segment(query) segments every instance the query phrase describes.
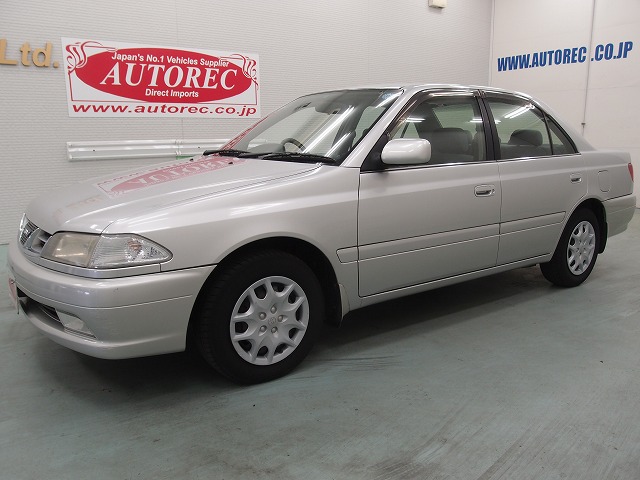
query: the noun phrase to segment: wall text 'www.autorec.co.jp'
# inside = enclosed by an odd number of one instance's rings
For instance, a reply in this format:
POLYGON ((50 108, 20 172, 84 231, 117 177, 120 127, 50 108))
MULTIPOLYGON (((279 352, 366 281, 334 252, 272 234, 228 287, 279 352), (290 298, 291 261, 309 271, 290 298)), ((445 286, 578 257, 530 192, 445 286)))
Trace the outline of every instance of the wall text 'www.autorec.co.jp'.
POLYGON ((249 106, 209 106, 153 104, 145 104, 132 106, 126 105, 102 104, 79 104, 72 104, 73 111, 77 113, 107 113, 162 114, 210 114, 217 115, 238 116, 242 117, 254 115, 257 108, 249 106))
POLYGON ((595 48, 591 57, 588 54, 587 46, 541 51, 497 58, 497 68, 499 72, 560 65, 583 63, 589 60, 595 62, 624 59, 628 57, 633 48, 633 41, 623 41, 616 44, 612 43, 602 44, 598 44, 595 48))

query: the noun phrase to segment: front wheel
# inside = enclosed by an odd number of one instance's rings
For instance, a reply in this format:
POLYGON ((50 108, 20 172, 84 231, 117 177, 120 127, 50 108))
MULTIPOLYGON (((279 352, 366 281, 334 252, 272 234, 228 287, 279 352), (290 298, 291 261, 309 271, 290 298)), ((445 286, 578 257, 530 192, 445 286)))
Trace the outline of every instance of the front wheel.
POLYGON ((319 282, 311 269, 300 259, 290 254, 274 250, 252 254, 226 267, 203 296, 196 312, 196 338, 200 351, 207 362, 228 378, 239 383, 258 383, 274 379, 287 373, 300 363, 311 349, 323 319, 324 311, 323 295, 319 282))
POLYGON ((553 256, 549 262, 539 265, 545 278, 556 285, 564 287, 574 287, 585 281, 594 267, 600 246, 600 228, 596 217, 591 210, 579 209, 571 216, 562 234, 553 256))

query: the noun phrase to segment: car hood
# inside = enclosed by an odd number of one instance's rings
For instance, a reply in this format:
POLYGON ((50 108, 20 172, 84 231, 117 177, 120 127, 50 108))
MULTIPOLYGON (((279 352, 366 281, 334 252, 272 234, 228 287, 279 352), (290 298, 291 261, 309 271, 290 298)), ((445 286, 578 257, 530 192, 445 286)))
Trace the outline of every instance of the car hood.
POLYGON ((26 212, 28 218, 39 227, 52 234, 58 231, 76 231, 101 233, 114 221, 135 217, 196 198, 217 195, 225 195, 241 189, 258 188, 265 183, 315 170, 319 165, 255 159, 245 159, 211 156, 203 156, 183 161, 162 164, 85 181, 47 193, 32 201, 26 212))

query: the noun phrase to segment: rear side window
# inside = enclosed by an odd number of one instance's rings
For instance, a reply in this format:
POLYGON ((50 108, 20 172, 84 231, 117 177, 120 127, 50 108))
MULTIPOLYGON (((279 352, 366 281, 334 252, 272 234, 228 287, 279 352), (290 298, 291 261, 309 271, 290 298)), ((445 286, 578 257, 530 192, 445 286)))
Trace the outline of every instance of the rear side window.
POLYGON ((573 154, 577 152, 573 143, 555 121, 530 102, 516 98, 490 97, 485 101, 493 116, 498 134, 500 158, 505 159, 573 154))
POLYGON ((516 99, 488 98, 487 103, 492 113, 495 122, 498 135, 500 155, 502 159, 549 156, 553 154, 544 115, 536 106, 529 102, 516 99))

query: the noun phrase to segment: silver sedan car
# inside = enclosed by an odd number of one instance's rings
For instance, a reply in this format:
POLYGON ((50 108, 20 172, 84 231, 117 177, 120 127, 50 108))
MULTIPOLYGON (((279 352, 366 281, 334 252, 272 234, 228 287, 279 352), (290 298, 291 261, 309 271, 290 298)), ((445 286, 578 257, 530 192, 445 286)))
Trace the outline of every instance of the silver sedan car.
POLYGON ((347 312, 371 304, 536 263, 550 282, 563 287, 577 286, 587 278, 610 236, 623 232, 634 214, 633 170, 628 153, 598 151, 539 102, 526 95, 491 88, 442 85, 337 90, 301 97, 261 120, 218 150, 207 151, 201 156, 94 179, 43 195, 30 203, 9 251, 9 279, 17 306, 38 330, 63 346, 100 358, 119 359, 182 351, 189 345, 197 347, 208 363, 235 382, 252 383, 274 379, 289 372, 307 356, 323 323, 338 324, 347 312))

